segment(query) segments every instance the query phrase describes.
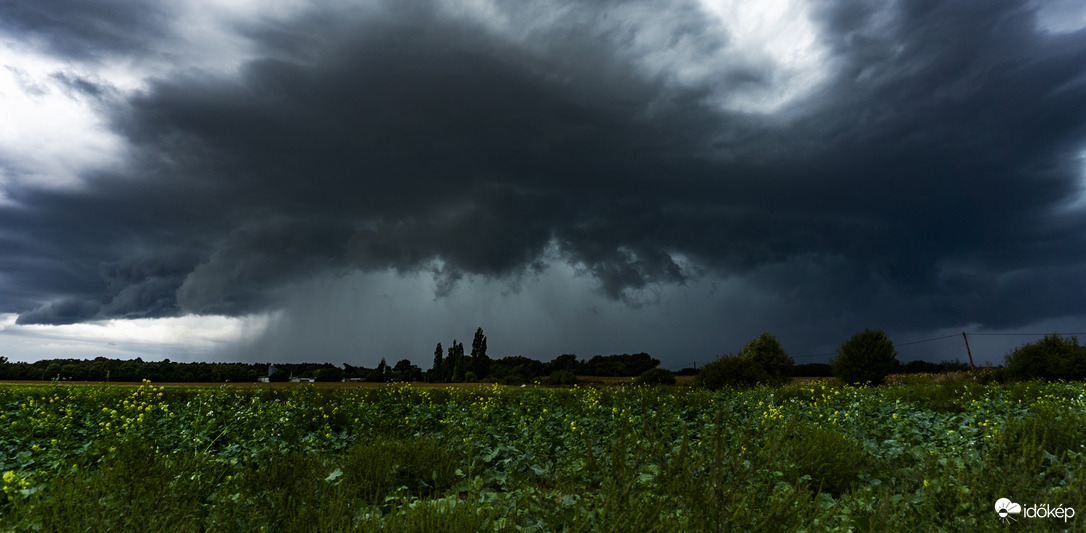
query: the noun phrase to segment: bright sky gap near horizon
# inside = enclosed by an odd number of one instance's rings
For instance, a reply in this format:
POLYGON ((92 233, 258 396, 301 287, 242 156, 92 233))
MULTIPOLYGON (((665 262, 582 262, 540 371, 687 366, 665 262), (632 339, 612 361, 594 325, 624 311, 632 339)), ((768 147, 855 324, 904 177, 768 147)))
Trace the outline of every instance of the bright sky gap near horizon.
MULTIPOLYGON (((649 352, 667 368, 708 361, 769 330, 794 357, 825 354, 863 328, 882 328, 899 344, 948 337, 900 348, 902 360, 965 359, 958 333, 1086 332, 1086 3, 1071 0, 962 2, 793 0, 568 1, 420 0, 294 2, 243 0, 0 0, 0 356, 25 361, 60 357, 375 364, 405 358, 427 368, 436 342, 466 341, 483 326, 492 357, 649 352)), ((969 342, 978 364, 999 363, 1008 349, 1034 339, 1020 335, 980 335, 969 342)))

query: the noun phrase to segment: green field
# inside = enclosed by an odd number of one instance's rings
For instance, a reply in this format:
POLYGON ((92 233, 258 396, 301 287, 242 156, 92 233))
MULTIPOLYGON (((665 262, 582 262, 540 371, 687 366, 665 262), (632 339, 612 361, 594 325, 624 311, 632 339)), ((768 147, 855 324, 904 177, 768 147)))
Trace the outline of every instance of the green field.
POLYGON ((375 388, 292 388, 32 385, 0 385, 0 468, 3 472, 0 529, 56 531, 804 531, 990 531, 1076 530, 1086 512, 1086 384, 1026 382, 1007 385, 911 383, 867 389, 816 383, 711 392, 688 387, 522 388, 424 388, 398 384, 375 388), (1004 496, 1027 508, 1047 503, 1050 517, 1010 516, 1018 521, 1001 522, 992 505, 1004 496))

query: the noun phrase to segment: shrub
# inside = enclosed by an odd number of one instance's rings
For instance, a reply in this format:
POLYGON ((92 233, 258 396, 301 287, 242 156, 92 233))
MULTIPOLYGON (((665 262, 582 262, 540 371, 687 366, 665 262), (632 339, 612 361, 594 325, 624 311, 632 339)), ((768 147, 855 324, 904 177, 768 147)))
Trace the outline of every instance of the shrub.
POLYGON ((812 487, 822 492, 839 495, 848 491, 856 485, 860 472, 870 463, 870 456, 860 442, 833 429, 820 427, 800 418, 793 423, 781 429, 783 433, 775 438, 781 447, 772 454, 775 458, 783 463, 785 476, 795 483, 809 476, 812 487))
POLYGON ((862 332, 857 333, 837 349, 836 355, 831 362, 836 377, 849 384, 861 384, 878 385, 883 383, 887 375, 899 365, 896 358, 897 353, 892 342, 882 330, 867 329, 862 332))
POLYGON ((1017 348, 1006 356, 1006 377, 1015 380, 1041 379, 1050 380, 1060 379, 1071 380, 1086 379, 1086 346, 1080 346, 1076 337, 1065 338, 1052 333, 1034 343, 1029 343, 1017 348))
POLYGON ((505 376, 501 379, 501 383, 505 385, 520 385, 525 383, 525 378, 522 374, 513 373, 505 376))
POLYGON ((990 367, 980 368, 974 371, 973 372, 973 377, 976 383, 982 384, 1002 383, 1007 380, 1006 372, 1006 368, 1002 366, 998 367, 990 367))
POLYGON ((646 371, 640 375, 635 379, 634 383, 638 385, 674 385, 676 381, 675 376, 668 370, 659 368, 655 368, 646 371))
POLYGON ((892 388, 886 391, 882 397, 886 403, 892 403, 898 400, 914 403, 926 409, 938 412, 962 412, 969 408, 969 402, 963 402, 961 398, 976 397, 983 397, 985 393, 985 386, 970 382, 942 383, 934 383, 928 378, 921 378, 925 381, 917 381, 892 388))
POLYGON ((553 372, 548 376, 547 381, 549 385, 558 386, 567 386, 577 384, 578 380, 576 376, 572 371, 566 370, 558 370, 553 372))
POLYGON ((770 377, 760 365, 751 359, 746 359, 735 356, 724 356, 711 363, 706 364, 698 373, 695 378, 695 386, 716 390, 726 386, 736 387, 751 386, 757 383, 770 381, 770 377))
POLYGON ((748 342, 739 350, 737 357, 752 360, 757 363, 763 368, 773 381, 782 381, 790 374, 794 361, 782 347, 778 339, 767 332, 763 332, 760 336, 748 342))
MULTIPOLYGON (((986 464, 982 470, 990 481, 987 485, 994 486, 1016 487, 1015 494, 1026 494, 1022 498, 1041 499, 1041 495, 1055 487, 1071 492, 1060 503, 1078 508, 1083 500, 1081 489, 1064 488, 1066 476, 1066 469, 1071 464, 1081 465, 1082 444, 1086 438, 1086 416, 1076 409, 1059 406, 1038 407, 1034 403, 1034 409, 1023 417, 1009 419, 988 442, 985 460, 986 464)), ((982 487, 987 484, 977 483, 982 487)))

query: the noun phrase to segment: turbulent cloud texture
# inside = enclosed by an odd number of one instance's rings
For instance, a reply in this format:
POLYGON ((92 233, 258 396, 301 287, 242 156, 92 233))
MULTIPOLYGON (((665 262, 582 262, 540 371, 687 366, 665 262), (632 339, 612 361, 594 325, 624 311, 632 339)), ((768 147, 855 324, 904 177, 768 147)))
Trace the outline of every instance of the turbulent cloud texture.
MULTIPOLYGON (((1086 162, 1086 21, 1070 2, 1049 7, 1021 1, 955 2, 774 2, 749 5, 727 2, 431 2, 317 3, 262 9, 244 4, 62 1, 0 2, 0 39, 8 53, 0 99, 36 102, 42 114, 55 105, 75 105, 110 143, 93 151, 91 141, 71 139, 71 156, 76 180, 34 178, 47 173, 16 124, 0 140, 0 312, 18 313, 18 324, 69 324, 95 320, 294 312, 301 290, 316 279, 354 279, 358 272, 432 278, 436 298, 452 297, 469 278, 506 292, 503 306, 548 289, 555 267, 588 285, 609 314, 690 298, 691 288, 707 291, 690 312, 729 321, 747 305, 769 328, 811 350, 868 326, 913 334, 967 326, 997 330, 1086 315, 1084 166, 1086 162)), ((682 328, 684 351, 719 345, 721 333, 708 325, 697 332, 682 328)), ((42 138, 70 139, 60 119, 42 138)), ((504 321, 524 336, 534 325, 504 321)), ((343 303, 323 309, 328 316, 341 316, 343 303)), ((386 328, 415 329, 405 317, 386 328)))

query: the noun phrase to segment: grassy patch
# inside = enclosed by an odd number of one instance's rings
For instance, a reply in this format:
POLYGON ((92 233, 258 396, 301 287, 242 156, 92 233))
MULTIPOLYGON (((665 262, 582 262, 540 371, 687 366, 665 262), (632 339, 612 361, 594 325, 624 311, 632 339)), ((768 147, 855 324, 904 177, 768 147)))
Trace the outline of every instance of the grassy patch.
MULTIPOLYGON (((1086 510, 1080 487, 1086 485, 1086 384, 1030 382, 1005 385, 918 382, 865 389, 818 381, 773 387, 708 391, 681 387, 525 388, 421 388, 396 384, 378 388, 164 388, 148 383, 138 387, 44 385, 0 387, 0 528, 10 530, 79 531, 733 531, 737 530, 880 531, 971 531, 1003 528, 993 510, 994 501, 1005 496, 1025 506, 1042 503, 1086 510)), ((1077 528, 1078 520, 1024 519, 1027 531, 1077 528)))

